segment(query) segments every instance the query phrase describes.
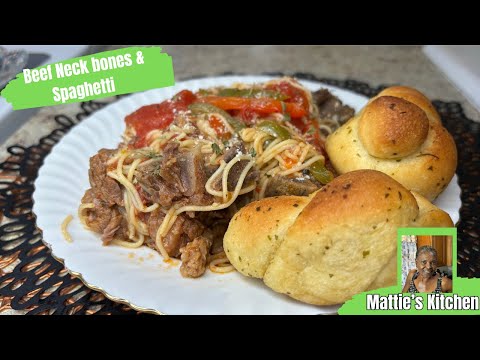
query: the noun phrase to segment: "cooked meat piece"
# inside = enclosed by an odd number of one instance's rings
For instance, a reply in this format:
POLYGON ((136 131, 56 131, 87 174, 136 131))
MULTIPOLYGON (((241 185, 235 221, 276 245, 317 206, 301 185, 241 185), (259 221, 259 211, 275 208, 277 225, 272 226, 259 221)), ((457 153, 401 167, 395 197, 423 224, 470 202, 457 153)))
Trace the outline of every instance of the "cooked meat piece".
POLYGON ((313 100, 317 105, 318 106, 322 105, 324 103, 333 96, 328 89, 324 89, 322 88, 312 93, 312 96, 313 100))
POLYGON ((312 181, 307 179, 303 180, 296 179, 292 179, 282 176, 275 176, 270 179, 265 192, 265 197, 268 197, 284 195, 290 195, 305 196, 319 189, 320 186, 318 186, 312 181))
POLYGON ((205 272, 206 268, 207 258, 211 244, 211 241, 205 237, 201 236, 195 239, 180 250, 182 263, 180 270, 183 277, 196 278, 200 276, 205 272))
POLYGON ((228 227, 228 221, 221 221, 213 224, 210 228, 206 229, 202 236, 210 240, 212 244, 210 251, 211 254, 215 254, 219 253, 223 251, 223 238, 226 231, 228 227))
POLYGON ((146 223, 148 228, 149 235, 152 240, 155 241, 156 235, 158 229, 162 223, 165 216, 165 214, 159 209, 157 209, 150 213, 150 215, 146 223))
POLYGON ((93 191, 89 188, 82 199, 82 203, 93 202, 94 208, 86 210, 86 217, 85 222, 92 230, 102 235, 102 240, 105 246, 115 238, 119 238, 126 239, 125 232, 127 225, 126 221, 119 211, 117 206, 109 206, 108 203, 100 199, 92 199, 93 191))
POLYGON ((95 197, 100 198, 110 206, 115 204, 119 205, 123 205, 122 194, 119 184, 113 179, 107 176, 107 167, 106 163, 112 154, 116 153, 116 150, 101 149, 98 153, 90 158, 89 179, 91 187, 95 193, 95 197))
POLYGON ((229 209, 222 209, 222 210, 203 212, 197 212, 195 218, 200 222, 205 225, 206 228, 212 228, 216 223, 223 222, 229 222, 231 217, 230 214, 229 209))
POLYGON ((158 252, 158 250, 155 243, 155 240, 150 237, 146 237, 145 240, 144 244, 148 247, 158 252))
MULTIPOLYGON (((242 172, 245 168, 249 162, 247 160, 243 160, 233 165, 229 172, 227 180, 227 187, 228 191, 233 191, 238 183, 242 172)), ((242 189, 252 184, 257 181, 260 175, 259 171, 255 170, 252 167, 247 174, 242 185, 242 189)), ((214 187, 216 189, 221 190, 222 179, 220 178, 214 182, 214 187)))
POLYGON ((211 177, 218 168, 220 166, 216 165, 207 164, 204 168, 205 168, 205 172, 207 180, 211 177))
POLYGON ((163 240, 164 247, 168 254, 173 257, 178 257, 180 254, 180 250, 187 242, 191 241, 198 236, 204 231, 204 227, 201 223, 194 219, 191 219, 185 216, 180 215, 175 221, 170 230, 167 234, 163 240))
POLYGON ((177 189, 168 185, 167 183, 159 179, 157 183, 158 187, 156 194, 152 198, 154 203, 158 202, 161 206, 166 207, 170 207, 175 199, 180 198, 181 196, 177 189))
POLYGON ((145 243, 146 245, 155 250, 158 251, 158 250, 155 244, 156 234, 158 229, 162 223, 165 215, 160 209, 157 209, 149 213, 145 213, 144 217, 144 221, 146 224, 148 229, 149 235, 145 243))
POLYGON ((173 201, 182 198, 182 193, 174 186, 169 186, 159 175, 160 168, 162 164, 162 159, 158 158, 143 166, 139 165, 136 172, 136 178, 142 190, 142 194, 148 202, 157 203, 164 207, 170 207, 173 201))
POLYGON ((226 231, 226 227, 222 235, 217 237, 214 237, 213 240, 212 246, 210 251, 212 255, 219 253, 222 253, 220 252, 224 251, 223 244, 223 237, 226 231))
POLYGON ((177 236, 172 235, 172 232, 169 232, 165 238, 163 240, 164 246, 169 256, 176 258, 179 258, 181 254, 180 249, 187 245, 190 241, 190 239, 184 234, 180 234, 177 238, 177 236), (169 250, 166 249, 168 248, 169 250))
POLYGON ((181 180, 183 189, 183 195, 189 197, 195 194, 202 194, 205 190, 205 184, 207 180, 205 170, 203 165, 204 161, 201 153, 197 150, 180 153, 177 159, 177 163, 179 167, 181 180))
MULTIPOLYGON (((234 191, 239 179, 242 172, 248 163, 248 160, 242 160, 233 165, 229 172, 227 183, 227 187, 228 191, 234 191)), ((222 159, 227 163, 233 159, 238 155, 247 153, 246 152, 243 142, 237 141, 226 151, 222 159)), ((259 176, 259 172, 255 170, 251 169, 247 174, 243 184, 243 188, 252 184, 258 180, 259 176)), ((212 187, 219 192, 222 188, 222 178, 220 177, 213 182, 212 187)))
POLYGON ((128 225, 126 219, 121 214, 116 206, 109 206, 108 203, 100 199, 95 198, 95 194, 93 189, 88 189, 82 198, 81 203, 93 203, 95 207, 87 210, 86 223, 95 232, 102 234, 103 243, 106 245, 115 238, 127 240, 128 236, 128 225))
MULTIPOLYGON (((180 248, 186 245, 186 243, 192 240, 202 234, 205 228, 198 220, 189 218, 184 215, 180 215, 176 219, 171 228, 163 240, 163 245, 169 256, 176 257, 180 256, 180 248)), ((157 231, 162 223, 165 216, 163 212, 157 209, 151 213, 147 223, 149 234, 153 241, 155 241, 157 231)))
POLYGON ((227 163, 232 160, 235 156, 243 154, 246 154, 246 150, 244 144, 240 141, 235 141, 237 142, 233 142, 230 148, 226 150, 223 156, 223 160, 227 163))
POLYGON ((135 176, 136 174, 137 178, 140 172, 140 175, 145 176, 145 174, 154 174, 158 175, 162 162, 163 157, 159 156, 154 158, 153 158, 139 164, 136 169, 135 176))
POLYGON ((128 224, 126 219, 122 215, 122 219, 117 231, 115 232, 114 237, 114 238, 124 240, 128 240, 128 224))
POLYGON ((91 188, 90 188, 86 190, 84 195, 81 200, 82 205, 83 204, 88 203, 93 203, 94 199, 95 199, 94 192, 91 188))
POLYGON ((183 233, 183 224, 185 221, 185 217, 179 216, 175 221, 172 226, 170 230, 167 234, 163 239, 163 245, 169 256, 176 257, 180 256, 180 248, 184 246, 188 239, 182 237, 183 233))
MULTIPOLYGON (((260 174, 260 172, 252 167, 247 174, 244 180, 242 188, 243 187, 244 188, 251 185, 255 183, 259 180, 260 174)), ((242 172, 244 168, 244 165, 238 173, 233 173, 232 175, 232 171, 229 174, 227 182, 229 191, 230 191, 230 186, 233 185, 232 188, 232 192, 235 187, 241 174, 241 170, 242 172), (230 185, 230 180, 232 180, 230 185)), ((235 166, 230 169, 234 170, 235 166)))
POLYGON ((98 199, 94 199, 94 208, 86 210, 86 215, 87 215, 85 220, 87 225, 94 231, 98 233, 103 234, 104 229, 107 227, 111 220, 116 214, 114 208, 109 206, 108 203, 98 199))
MULTIPOLYGON (((229 172, 227 180, 227 187, 228 191, 234 191, 235 188, 240 178, 240 176, 245 167, 247 166, 248 162, 247 160, 242 160, 233 165, 229 172)), ((260 173, 256 170, 250 169, 243 183, 242 188, 244 188, 252 184, 258 180, 260 173)), ((220 191, 222 190, 222 177, 220 176, 213 182, 212 186, 215 190, 220 191)))
POLYGON ((147 165, 140 164, 135 175, 142 190, 142 195, 150 202, 155 203, 159 203, 164 207, 170 207, 173 202, 184 201, 185 204, 200 205, 210 205, 213 201, 213 197, 205 191, 205 185, 207 180, 207 176, 204 168, 202 154, 198 151, 193 151, 180 152, 178 149, 178 144, 170 143, 165 147, 163 158, 158 158, 153 161, 149 161, 147 165))
POLYGON ((205 229, 205 226, 197 220, 195 219, 191 219, 185 216, 185 220, 183 224, 183 233, 188 236, 190 242, 191 241, 192 241, 203 233, 205 229))
POLYGON ((255 198, 255 191, 254 191, 238 196, 233 205, 227 209, 229 213, 229 219, 233 217, 233 215, 237 212, 243 207, 247 205, 253 201, 255 201, 254 196, 255 198))
POLYGON ((313 100, 318 106, 320 118, 329 119, 336 121, 338 121, 341 125, 354 116, 355 110, 349 106, 343 105, 342 101, 335 96, 326 89, 320 89, 312 94, 313 100))
POLYGON ((115 237, 115 235, 120 228, 121 222, 122 224, 123 216, 117 211, 113 211, 112 215, 108 224, 103 231, 102 237, 101 237, 104 245, 108 245, 115 237))
POLYGON ((192 205, 203 206, 211 205, 214 201, 214 197, 206 192, 202 192, 204 193, 199 193, 195 194, 188 198, 188 204, 192 205))
POLYGON ((166 184, 171 188, 183 194, 186 190, 183 185, 181 177, 181 169, 178 163, 178 159, 180 155, 179 146, 178 142, 169 142, 164 149, 163 155, 163 159, 160 167, 159 174, 165 181, 166 184))
POLYGON ((168 184, 171 187, 179 190, 184 196, 189 197, 195 194, 202 194, 205 190, 205 184, 207 180, 203 157, 199 149, 195 149, 192 151, 179 151, 179 143, 168 143, 164 150, 164 156, 160 171, 160 175, 168 184))

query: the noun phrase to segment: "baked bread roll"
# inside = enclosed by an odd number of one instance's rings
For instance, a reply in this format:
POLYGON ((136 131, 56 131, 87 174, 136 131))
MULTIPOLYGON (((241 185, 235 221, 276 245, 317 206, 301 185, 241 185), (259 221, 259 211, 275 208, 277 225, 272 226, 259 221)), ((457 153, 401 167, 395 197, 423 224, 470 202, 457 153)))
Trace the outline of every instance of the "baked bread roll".
POLYGON ((266 285, 278 292, 286 294, 298 300, 312 304, 325 305, 342 303, 358 293, 372 289, 394 285, 396 281, 397 255, 397 228, 402 227, 429 226, 441 227, 453 226, 451 219, 446 213, 432 205, 420 195, 414 195, 391 177, 375 170, 360 170, 341 175, 309 197, 285 196, 264 199, 245 206, 232 219, 224 238, 224 248, 228 258, 234 267, 244 275, 263 279, 266 285))
POLYGON ((369 101, 367 105, 354 117, 327 138, 326 149, 332 164, 339 174, 359 169, 373 169, 386 173, 409 189, 419 193, 432 201, 445 189, 454 175, 457 164, 457 150, 453 138, 443 126, 437 112, 431 103, 423 94, 412 88, 398 86, 385 89, 369 101))

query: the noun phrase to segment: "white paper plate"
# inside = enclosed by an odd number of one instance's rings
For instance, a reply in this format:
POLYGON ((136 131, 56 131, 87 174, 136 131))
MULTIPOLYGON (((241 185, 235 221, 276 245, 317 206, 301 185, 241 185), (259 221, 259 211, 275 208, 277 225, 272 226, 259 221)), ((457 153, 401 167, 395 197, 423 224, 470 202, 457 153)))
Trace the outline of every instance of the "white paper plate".
MULTIPOLYGON (((173 87, 138 93, 118 101, 95 113, 75 127, 55 146, 40 170, 35 185, 33 210, 37 217, 37 224, 43 231, 43 239, 51 248, 54 256, 64 261, 66 267, 74 274, 80 277, 90 287, 100 291, 113 300, 128 304, 139 310, 170 314, 318 314, 335 312, 339 306, 314 306, 302 303, 272 291, 259 280, 247 278, 235 272, 222 275, 209 272, 197 279, 189 279, 181 277, 178 266, 166 265, 159 254, 146 247, 132 250, 114 246, 102 247, 99 235, 84 229, 76 216, 78 206, 85 190, 89 188, 88 176, 89 158, 103 148, 116 148, 124 130, 124 117, 144 105, 158 102, 170 98, 179 91, 185 89, 195 90, 212 86, 229 85, 235 82, 263 82, 273 78, 262 76, 229 76, 179 82, 173 87), (70 243, 66 242, 61 234, 60 225, 69 213, 75 216, 69 227, 69 231, 74 241, 70 243)), ((436 204, 449 213, 455 223, 459 219, 458 210, 461 205, 459 188, 455 177, 436 204)), ((367 102, 367 98, 350 92, 315 82, 301 81, 312 91, 324 86, 357 111, 367 102)))

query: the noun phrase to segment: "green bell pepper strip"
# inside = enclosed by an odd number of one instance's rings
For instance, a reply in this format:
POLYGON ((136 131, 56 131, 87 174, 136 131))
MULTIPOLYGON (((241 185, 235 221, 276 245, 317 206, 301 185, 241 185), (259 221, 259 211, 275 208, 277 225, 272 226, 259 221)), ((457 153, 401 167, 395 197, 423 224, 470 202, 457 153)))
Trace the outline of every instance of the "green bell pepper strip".
POLYGON ((273 137, 280 139, 282 141, 286 140, 291 138, 291 136, 287 129, 280 125, 276 122, 274 121, 266 120, 257 125, 257 128, 273 137))
POLYGON ((244 89, 228 88, 218 90, 218 96, 233 97, 257 98, 270 98, 282 101, 288 99, 288 96, 279 92, 271 90, 259 89, 244 89))
POLYGON ((321 161, 316 161, 318 162, 313 163, 308 169, 313 177, 318 181, 323 184, 326 184, 333 180, 333 175, 324 165, 321 161))
POLYGON ((211 113, 216 113, 222 116, 229 124, 234 130, 237 133, 246 127, 244 123, 234 118, 225 111, 215 106, 208 103, 193 103, 188 107, 192 112, 195 115, 211 113))

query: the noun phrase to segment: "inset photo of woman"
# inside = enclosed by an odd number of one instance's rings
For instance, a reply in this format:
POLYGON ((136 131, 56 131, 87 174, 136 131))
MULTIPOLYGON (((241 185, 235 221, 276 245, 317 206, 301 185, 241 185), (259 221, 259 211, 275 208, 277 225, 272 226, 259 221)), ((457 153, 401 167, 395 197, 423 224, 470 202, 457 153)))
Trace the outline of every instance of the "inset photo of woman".
POLYGON ((436 235, 402 235, 402 275, 403 293, 452 293, 452 282, 452 236, 436 235))

